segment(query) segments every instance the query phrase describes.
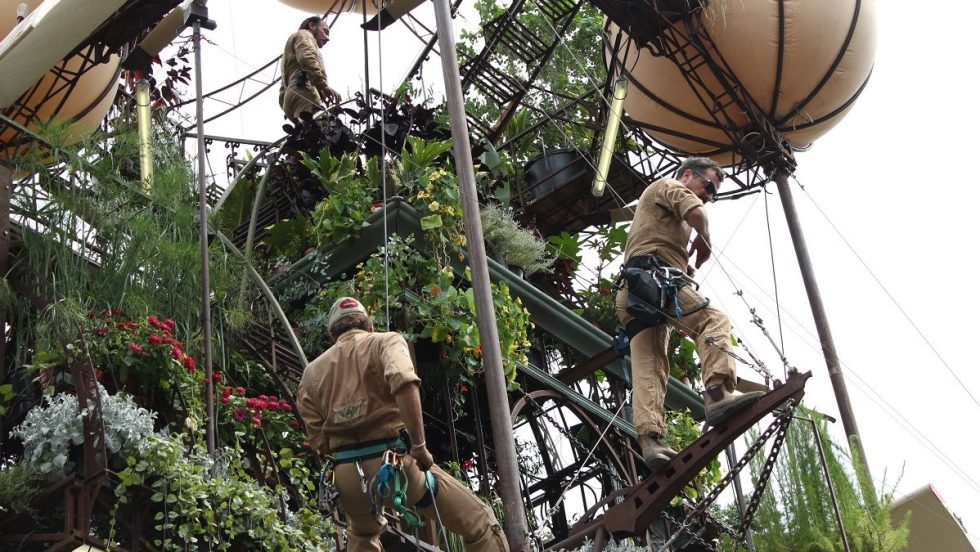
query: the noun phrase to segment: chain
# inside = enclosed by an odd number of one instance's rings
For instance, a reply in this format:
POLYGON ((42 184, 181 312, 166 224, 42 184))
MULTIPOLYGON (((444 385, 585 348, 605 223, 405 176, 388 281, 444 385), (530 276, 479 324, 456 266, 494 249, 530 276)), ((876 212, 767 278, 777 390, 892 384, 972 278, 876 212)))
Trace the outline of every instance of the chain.
POLYGON ((716 545, 705 541, 701 536, 706 529, 705 524, 701 524, 701 527, 696 531, 692 530, 690 520, 694 519, 690 515, 685 518, 685 523, 681 523, 664 511, 659 515, 675 526, 679 526, 677 530, 671 537, 657 552, 663 552, 669 549, 670 545, 685 533, 689 536, 689 540, 703 547, 707 550, 716 550, 716 545))
POLYGON ((737 342, 746 350, 755 363, 746 360, 732 351, 728 348, 717 344, 714 337, 705 337, 705 343, 720 350, 737 361, 747 366, 761 375, 765 378, 767 382, 775 378, 767 368, 763 362, 762 362, 748 349, 740 338, 736 338, 737 342))
POLYGON ((777 353, 784 368, 784 372, 787 372, 794 368, 789 362, 783 351, 768 331, 763 322, 762 318, 758 316, 756 308, 750 306, 746 300, 743 291, 740 289, 734 293, 740 297, 748 309, 752 317, 752 324, 759 328, 777 353))
POLYGON ((771 473, 785 439, 788 427, 792 420, 792 408, 783 412, 777 420, 779 426, 769 454, 759 475, 755 490, 743 515, 743 519, 738 529, 739 537, 743 539, 758 508, 769 481, 771 473))
POLYGON ((708 506, 716 501, 719 496, 773 435, 778 435, 766 462, 766 466, 760 476, 757 486, 738 531, 738 538, 744 539, 744 534, 757 508, 779 451, 785 437, 786 429, 791 419, 793 407, 793 400, 788 400, 786 404, 775 410, 777 417, 766 429, 749 447, 746 452, 724 477, 703 497, 685 518, 678 531, 658 552, 666 552, 682 531, 693 534, 688 527, 692 525, 694 519, 705 514, 708 506))

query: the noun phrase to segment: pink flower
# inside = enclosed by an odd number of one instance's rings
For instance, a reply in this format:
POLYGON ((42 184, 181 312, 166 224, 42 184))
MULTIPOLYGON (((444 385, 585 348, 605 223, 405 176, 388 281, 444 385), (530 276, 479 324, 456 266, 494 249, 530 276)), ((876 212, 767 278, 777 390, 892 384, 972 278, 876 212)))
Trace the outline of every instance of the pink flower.
POLYGON ((176 344, 174 344, 171 349, 171 355, 173 359, 177 360, 181 360, 184 354, 181 348, 176 344))
POLYGON ((149 335, 147 339, 150 344, 155 345, 159 345, 163 343, 163 337, 160 335, 155 333, 149 335))
POLYGON ((244 396, 247 390, 243 387, 239 386, 235 388, 235 393, 240 396, 244 396))
POLYGON ((89 311, 87 314, 88 319, 95 319, 97 315, 96 312, 92 311, 89 311))
POLYGON ((111 312, 107 309, 104 309, 99 312, 99 316, 103 317, 104 318, 108 318, 111 316, 111 312))
POLYGON ((257 416, 253 416, 251 422, 256 426, 262 427, 261 426, 262 424, 262 420, 257 416))
POLYGON ((174 333, 176 325, 174 319, 165 319, 161 324, 162 329, 169 333, 174 333))
POLYGON ((196 368, 196 362, 194 358, 186 354, 182 359, 183 366, 189 371, 193 372, 196 368))
POLYGON ((230 397, 232 390, 230 387, 225 387, 222 391, 222 398, 227 400, 230 397))
POLYGON ((248 416, 248 411, 243 407, 237 407, 234 412, 234 417, 235 421, 240 422, 244 421, 248 416))
POLYGON ((101 337, 105 337, 107 335, 108 329, 109 328, 104 327, 100 327, 95 329, 93 333, 101 337))
POLYGON ((142 346, 136 343, 130 342, 128 345, 129 349, 136 353, 140 354, 144 353, 142 346))

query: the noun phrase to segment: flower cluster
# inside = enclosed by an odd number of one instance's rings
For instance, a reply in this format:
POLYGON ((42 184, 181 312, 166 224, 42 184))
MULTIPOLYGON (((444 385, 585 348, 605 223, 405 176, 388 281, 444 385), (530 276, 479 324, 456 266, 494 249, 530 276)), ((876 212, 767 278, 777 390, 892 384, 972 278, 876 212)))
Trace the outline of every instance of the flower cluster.
POLYGON ((82 329, 83 334, 90 336, 85 340, 98 374, 103 378, 110 373, 112 385, 119 388, 131 381, 141 386, 154 385, 165 389, 170 387, 180 367, 190 373, 196 372, 197 360, 186 352, 185 345, 175 337, 176 321, 153 314, 142 320, 131 320, 119 309, 104 309, 99 312, 88 312, 88 318, 91 322, 82 329))
POLYGON ((289 401, 283 398, 264 394, 252 397, 246 397, 247 390, 240 386, 235 387, 227 386, 221 390, 220 409, 220 417, 223 423, 240 424, 246 423, 259 428, 270 424, 297 429, 301 426, 299 421, 293 414, 294 408, 289 401))

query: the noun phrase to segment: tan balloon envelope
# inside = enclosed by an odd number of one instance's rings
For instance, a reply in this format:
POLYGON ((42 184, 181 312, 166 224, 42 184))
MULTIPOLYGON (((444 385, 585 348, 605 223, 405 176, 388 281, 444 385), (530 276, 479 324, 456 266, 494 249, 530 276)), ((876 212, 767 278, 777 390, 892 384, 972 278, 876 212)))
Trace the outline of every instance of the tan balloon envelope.
MULTIPOLYGON (((4 114, 30 129, 35 129, 41 121, 74 122, 66 137, 66 143, 77 142, 90 134, 97 128, 111 107, 117 91, 115 80, 118 74, 119 56, 112 55, 108 62, 89 67, 73 87, 66 87, 64 80, 58 78, 54 72, 47 73, 13 106, 3 106, 4 114)), ((0 0, 0 36, 6 36, 16 25, 16 6, 24 0, 0 0)), ((15 152, 20 132, 6 127, 0 134, 0 161, 6 161, 15 152)), ((83 53, 63 63, 65 70, 69 73, 77 71, 86 64, 83 53)), ((24 3, 28 4, 29 11, 37 7, 42 0, 30 0, 24 3)))
POLYGON ((378 7, 382 8, 387 4, 379 0, 376 2, 373 0, 280 0, 281 3, 291 7, 308 13, 320 15, 327 13, 346 13, 351 12, 372 15, 379 11, 378 7))
MULTIPOLYGON (((787 0, 780 2, 765 0, 728 0, 711 3, 697 19, 718 48, 710 54, 713 60, 728 67, 756 105, 786 136, 794 147, 805 147, 832 128, 848 111, 870 77, 875 50, 875 13, 873 0, 787 0)), ((671 148, 686 154, 709 155, 726 164, 734 164, 741 158, 731 153, 736 147, 699 98, 673 61, 663 56, 656 56, 649 45, 638 49, 635 42, 624 40, 626 47, 620 49, 614 70, 618 75, 624 68, 631 85, 625 108, 629 117, 645 125, 649 135, 671 148)), ((724 89, 705 64, 695 71, 713 95, 721 95, 724 89)), ((746 115, 733 104, 724 110, 738 127, 748 122, 746 115)), ((619 28, 607 20, 607 61, 619 28)), ((684 55, 694 57, 694 49, 689 47, 684 55)), ((688 26, 679 24, 685 33, 688 26)))

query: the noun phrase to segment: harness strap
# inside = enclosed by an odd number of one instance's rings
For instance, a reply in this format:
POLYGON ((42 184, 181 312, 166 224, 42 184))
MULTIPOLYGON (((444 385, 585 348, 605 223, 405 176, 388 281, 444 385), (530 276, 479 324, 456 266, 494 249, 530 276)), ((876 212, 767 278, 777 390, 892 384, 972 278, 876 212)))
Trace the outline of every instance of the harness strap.
POLYGON ((388 450, 407 450, 404 440, 399 437, 395 438, 382 440, 345 447, 341 447, 334 451, 334 457, 336 465, 380 457, 388 450))
POLYGON ((394 508, 411 528, 416 529, 422 527, 422 520, 421 516, 409 508, 406 489, 407 477, 403 470, 400 457, 397 453, 387 451, 384 455, 385 459, 374 478, 375 484, 375 492, 378 498, 378 505, 382 504, 390 497, 394 508))

